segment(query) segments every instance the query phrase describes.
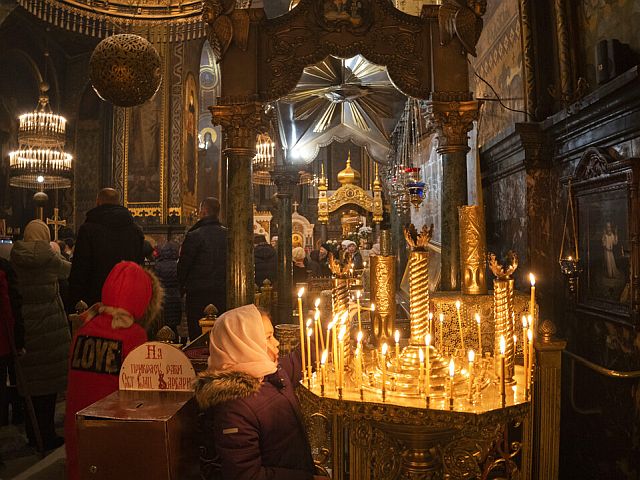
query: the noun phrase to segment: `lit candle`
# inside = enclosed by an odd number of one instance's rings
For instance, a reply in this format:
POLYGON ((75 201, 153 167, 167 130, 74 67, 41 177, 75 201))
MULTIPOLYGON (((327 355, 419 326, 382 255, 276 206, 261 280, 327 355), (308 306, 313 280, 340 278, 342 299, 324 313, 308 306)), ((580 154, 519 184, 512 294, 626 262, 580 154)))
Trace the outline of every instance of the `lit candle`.
POLYGON ((419 369, 418 390, 418 395, 421 395, 424 382, 424 363, 425 359, 424 354, 422 348, 419 348, 419 369))
POLYGON ((460 308, 461 310, 461 302, 457 299, 455 306, 456 306, 460 338, 461 344, 461 348, 464 353, 465 350, 465 346, 463 332, 461 313, 460 308))
POLYGON ((346 331, 346 326, 342 325, 338 335, 338 346, 339 350, 338 354, 339 362, 339 393, 341 394, 342 390, 344 386, 344 371, 345 365, 344 360, 344 338, 346 331))
POLYGON ((535 277, 533 273, 530 273, 529 275, 531 286, 530 295, 530 299, 529 314, 532 318, 535 317, 535 281, 536 281, 535 277))
POLYGON ((361 313, 361 305, 360 303, 361 291, 357 289, 356 294, 357 310, 358 326, 358 330, 362 332, 361 313))
POLYGON ((320 300, 318 297, 315 301, 315 313, 314 317, 318 324, 319 333, 321 345, 321 349, 324 350, 325 348, 324 335, 323 335, 321 319, 320 310, 319 311, 320 300))
POLYGON ((500 393, 501 403, 504 408, 506 402, 505 391, 505 359, 506 343, 505 338, 502 334, 500 337, 500 393))
POLYGON ((439 344, 440 352, 442 353, 444 352, 443 335, 444 314, 440 312, 439 317, 439 344))
POLYGON ((315 351, 316 367, 316 371, 320 370, 319 369, 320 356, 319 339, 319 333, 320 329, 319 320, 318 321, 317 317, 313 323, 314 329, 315 351))
POLYGON ((474 367, 475 353, 472 349, 468 353, 468 357, 469 379, 469 393, 468 393, 470 402, 473 398, 474 373, 474 367))
POLYGON ((531 315, 529 315, 527 316, 527 320, 528 328, 529 328, 533 331, 531 332, 535 331, 534 323, 535 318, 531 315))
POLYGON ((304 347, 304 325, 303 314, 302 297, 304 293, 304 287, 299 289, 298 294, 298 312, 299 316, 300 338, 300 344, 302 363, 302 370, 303 378, 306 374, 306 365, 304 347))
POLYGON ((529 355, 528 368, 529 369, 526 381, 526 383, 531 390, 532 376, 534 356, 533 333, 532 329, 530 327, 527 331, 528 344, 528 351, 529 355))
POLYGON ((478 348, 479 356, 482 357, 482 343, 481 322, 481 318, 478 312, 475 313, 475 318, 477 326, 478 344, 478 348))
POLYGON ((454 403, 453 393, 453 389, 455 370, 455 366, 453 356, 450 360, 449 365, 449 405, 451 410, 453 409, 454 403))
POLYGON ((324 396, 324 392, 326 379, 326 364, 328 356, 328 351, 324 349, 322 356, 320 367, 321 371, 321 395, 324 396))
POLYGON ((426 347, 425 352, 425 394, 427 398, 429 398, 430 392, 430 348, 432 339, 430 333, 425 334, 425 343, 426 347))
POLYGON ((338 328, 337 317, 334 322, 332 330, 333 348, 334 377, 335 385, 336 389, 338 387, 339 375, 339 371, 338 340, 338 328))
POLYGON ((311 351, 311 338, 313 331, 311 327, 311 321, 310 319, 307 323, 307 364, 308 380, 310 380, 312 375, 311 351))
POLYGON ((381 361, 382 365, 381 364, 382 374, 382 398, 383 402, 385 401, 386 391, 386 357, 388 349, 387 343, 383 343, 381 351, 381 355, 382 357, 381 361))
POLYGON ((395 348, 396 366, 399 371, 400 365, 400 356, 399 341, 400 337, 399 330, 395 330, 394 336, 395 342, 395 348))
POLYGON ((363 368, 362 363, 362 358, 363 354, 362 349, 362 342, 363 334, 360 330, 357 335, 357 343, 355 363, 356 365, 356 379, 357 387, 359 390, 362 398, 362 372, 363 368))
POLYGON ((522 319, 522 328, 523 336, 522 334, 523 342, 523 366, 525 378, 525 395, 528 388, 526 384, 527 384, 527 377, 526 377, 528 370, 528 352, 527 329, 527 319, 525 315, 523 315, 521 321, 522 319))

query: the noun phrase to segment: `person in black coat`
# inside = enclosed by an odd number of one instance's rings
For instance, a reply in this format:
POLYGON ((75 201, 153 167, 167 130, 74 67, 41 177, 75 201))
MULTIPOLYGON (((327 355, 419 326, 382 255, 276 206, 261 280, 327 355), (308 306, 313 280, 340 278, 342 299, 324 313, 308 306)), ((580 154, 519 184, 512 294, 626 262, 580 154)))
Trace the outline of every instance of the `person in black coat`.
POLYGON ((199 214, 200 220, 189 229, 183 242, 178 263, 178 277, 181 289, 186 293, 186 300, 185 304, 190 340, 194 339, 202 333, 198 320, 204 316, 203 311, 208 304, 213 304, 220 314, 226 310, 226 267, 227 245, 227 230, 218 220, 220 205, 219 201, 213 197, 208 197, 201 203, 199 214))
POLYGON ((67 305, 67 311, 74 311, 77 302, 83 300, 89 307, 100 300, 102 287, 107 276, 113 267, 121 261, 133 261, 139 264, 143 264, 144 260, 143 248, 144 236, 140 227, 136 225, 132 216, 128 209, 118 204, 119 198, 117 191, 111 188, 104 188, 98 193, 96 202, 97 206, 87 213, 85 223, 79 228, 75 246, 71 272, 69 278, 69 295, 67 305))
POLYGON ((254 235, 254 251, 255 273, 255 281, 257 286, 261 288, 265 279, 269 279, 272 284, 275 284, 277 272, 277 253, 274 247, 268 244, 264 235, 254 235))
POLYGON ((314 277, 331 277, 331 272, 328 262, 328 256, 332 249, 330 245, 324 242, 318 249, 311 252, 309 256, 310 258, 309 267, 314 277))
POLYGON ((179 245, 171 241, 163 245, 159 250, 158 256, 155 262, 155 272, 161 283, 164 291, 163 314, 163 324, 172 328, 175 331, 181 320, 182 312, 182 306, 179 281, 178 282, 177 264, 179 256, 179 245))

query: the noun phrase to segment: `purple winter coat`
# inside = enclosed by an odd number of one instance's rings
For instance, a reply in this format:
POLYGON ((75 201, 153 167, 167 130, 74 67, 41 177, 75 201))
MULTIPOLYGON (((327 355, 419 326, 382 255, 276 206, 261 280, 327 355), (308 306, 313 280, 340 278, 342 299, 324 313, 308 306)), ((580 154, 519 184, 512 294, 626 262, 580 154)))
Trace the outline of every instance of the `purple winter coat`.
POLYGON ((300 352, 296 351, 280 359, 278 371, 266 377, 263 382, 242 372, 202 373, 196 385, 196 398, 201 408, 211 416, 205 435, 210 435, 215 453, 215 478, 234 480, 312 480, 314 471, 313 459, 293 385, 299 383, 301 368, 300 352))

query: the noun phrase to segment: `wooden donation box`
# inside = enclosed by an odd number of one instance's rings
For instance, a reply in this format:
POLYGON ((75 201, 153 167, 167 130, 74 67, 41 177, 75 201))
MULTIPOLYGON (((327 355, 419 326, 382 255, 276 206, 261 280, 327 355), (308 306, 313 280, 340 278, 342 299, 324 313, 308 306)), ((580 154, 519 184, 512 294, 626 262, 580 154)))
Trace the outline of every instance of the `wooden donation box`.
POLYGON ((148 342, 135 349, 125 360, 120 372, 120 390, 108 396, 77 413, 77 424, 80 474, 82 479, 122 479, 186 480, 199 478, 199 451, 196 439, 198 411, 192 389, 195 373, 187 357, 178 349, 170 345, 157 342, 148 342))

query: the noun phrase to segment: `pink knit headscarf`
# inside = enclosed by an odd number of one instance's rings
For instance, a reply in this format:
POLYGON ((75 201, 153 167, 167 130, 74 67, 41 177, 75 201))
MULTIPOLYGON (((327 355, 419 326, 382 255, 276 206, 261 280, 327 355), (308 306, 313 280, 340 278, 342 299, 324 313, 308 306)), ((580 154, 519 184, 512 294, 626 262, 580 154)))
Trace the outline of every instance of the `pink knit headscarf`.
POLYGON ((258 379, 275 372, 277 368, 277 364, 271 360, 267 352, 267 342, 261 314, 254 305, 247 305, 226 312, 217 319, 210 333, 210 355, 208 361, 209 370, 218 371, 240 371, 258 379))

